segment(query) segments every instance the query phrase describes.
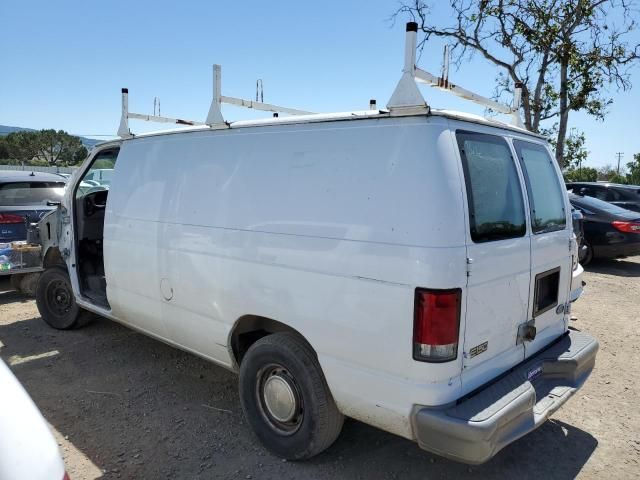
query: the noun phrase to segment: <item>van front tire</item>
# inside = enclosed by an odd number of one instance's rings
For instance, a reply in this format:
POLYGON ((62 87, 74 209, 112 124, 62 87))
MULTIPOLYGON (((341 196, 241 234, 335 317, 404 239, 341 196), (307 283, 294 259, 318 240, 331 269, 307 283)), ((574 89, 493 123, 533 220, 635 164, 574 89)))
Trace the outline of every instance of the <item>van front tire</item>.
POLYGON ((53 267, 44 271, 40 277, 36 289, 36 301, 37 307, 42 318, 48 325, 56 329, 65 330, 79 327, 87 323, 90 316, 89 312, 82 310, 76 303, 68 273, 63 268, 57 267, 53 267))
POLYGON ((333 443, 341 431, 344 419, 334 402, 315 354, 309 345, 297 335, 292 333, 276 333, 262 338, 251 346, 242 360, 239 381, 240 398, 245 417, 264 446, 280 457, 290 460, 304 460, 321 453, 333 443))

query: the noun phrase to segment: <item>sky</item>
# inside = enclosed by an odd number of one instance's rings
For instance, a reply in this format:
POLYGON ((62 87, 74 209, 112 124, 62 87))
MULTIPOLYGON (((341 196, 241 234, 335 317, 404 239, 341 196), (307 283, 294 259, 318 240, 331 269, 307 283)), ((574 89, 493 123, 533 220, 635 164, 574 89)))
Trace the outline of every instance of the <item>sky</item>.
MULTIPOLYGON (((195 0, 181 2, 160 0, 96 1, 4 0, 0 4, 0 125, 62 129, 74 134, 105 139, 115 135, 120 119, 120 88, 129 87, 129 111, 152 114, 154 97, 159 97, 164 116, 204 121, 211 101, 212 63, 222 64, 222 94, 255 99, 256 79, 263 79, 265 102, 316 112, 325 112, 367 109, 370 98, 375 98, 380 106, 385 106, 400 76, 403 59, 405 17, 394 23, 389 19, 400 3, 394 0, 259 1, 227 2, 195 0)), ((585 165, 597 167, 616 163, 616 152, 623 152, 623 165, 640 151, 640 127, 637 119, 640 106, 640 68, 635 67, 632 78, 635 88, 628 92, 610 92, 614 102, 604 123, 580 113, 571 115, 569 127, 585 132, 589 157, 585 165)), ((449 73, 451 81, 489 97, 494 90, 496 69, 481 58, 475 57, 449 73)), ((430 106, 483 114, 484 108, 423 85, 422 92, 430 106)), ((436 74, 441 68, 441 45, 435 44, 426 48, 417 65, 436 74)), ((267 114, 224 105, 224 119, 233 120, 262 117, 267 114)), ((132 120, 130 124, 133 133, 156 130, 163 126, 132 120)), ((434 12, 435 20, 447 21, 442 10, 434 12)), ((640 42, 640 33, 635 33, 635 41, 640 42)))

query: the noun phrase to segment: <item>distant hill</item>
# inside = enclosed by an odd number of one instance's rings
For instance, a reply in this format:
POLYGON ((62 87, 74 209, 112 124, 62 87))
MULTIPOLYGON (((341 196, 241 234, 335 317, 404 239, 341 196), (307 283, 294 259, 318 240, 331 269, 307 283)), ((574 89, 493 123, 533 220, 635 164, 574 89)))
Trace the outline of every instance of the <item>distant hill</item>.
MULTIPOLYGON (((35 129, 19 127, 12 126, 0 125, 0 136, 5 136, 11 133, 21 131, 36 131, 35 129)), ((83 137, 79 137, 86 148, 90 150, 93 146, 105 140, 100 140, 83 137)))

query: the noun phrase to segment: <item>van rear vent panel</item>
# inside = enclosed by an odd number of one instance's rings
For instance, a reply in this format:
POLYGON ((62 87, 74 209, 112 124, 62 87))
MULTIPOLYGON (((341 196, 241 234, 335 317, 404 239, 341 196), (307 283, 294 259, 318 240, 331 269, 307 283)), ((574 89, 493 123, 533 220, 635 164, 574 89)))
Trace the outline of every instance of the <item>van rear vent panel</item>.
POLYGON ((533 317, 535 317, 557 306, 558 302, 558 297, 560 273, 560 266, 551 270, 538 274, 535 280, 535 291, 533 317))

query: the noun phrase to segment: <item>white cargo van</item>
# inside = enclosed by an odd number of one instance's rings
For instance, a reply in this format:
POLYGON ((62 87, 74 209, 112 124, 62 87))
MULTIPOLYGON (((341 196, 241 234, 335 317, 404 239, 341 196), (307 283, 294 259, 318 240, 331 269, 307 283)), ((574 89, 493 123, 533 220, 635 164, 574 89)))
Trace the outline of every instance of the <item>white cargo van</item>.
POLYGON ((545 140, 516 126, 454 112, 394 107, 390 109, 233 122, 217 129, 206 126, 126 138, 97 146, 75 177, 58 211, 40 222, 46 268, 37 287, 37 304, 44 320, 55 328, 75 328, 91 311, 239 372, 240 396, 246 419, 265 446, 282 457, 304 460, 324 450, 337 438, 345 415, 415 441, 424 449, 462 462, 481 463, 546 420, 585 382, 595 364, 597 341, 569 326, 570 299, 578 258, 567 195, 545 140), (109 188, 84 194, 78 187, 96 164, 114 170, 109 188))

